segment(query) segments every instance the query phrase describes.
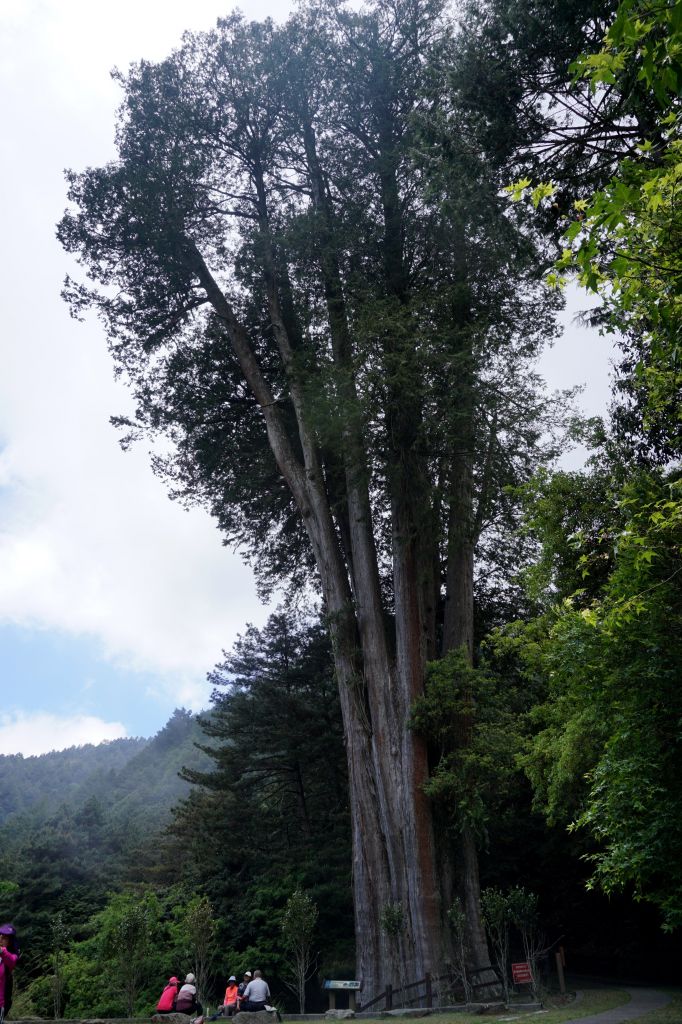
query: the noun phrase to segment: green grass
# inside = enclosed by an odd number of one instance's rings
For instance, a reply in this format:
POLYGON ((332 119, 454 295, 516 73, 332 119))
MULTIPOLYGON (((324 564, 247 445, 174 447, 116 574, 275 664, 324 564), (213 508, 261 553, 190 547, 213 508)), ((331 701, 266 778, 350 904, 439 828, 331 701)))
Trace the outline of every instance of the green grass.
MULTIPOLYGON (((524 1012, 512 1009, 504 1011, 498 1015, 484 1016, 463 1013, 451 1014, 435 1014, 428 1018, 429 1024, 481 1024, 485 1021, 494 1024, 501 1021, 509 1022, 516 1021, 530 1023, 536 1021, 540 1024, 560 1024, 565 1021, 574 1020, 617 1007, 629 1001, 629 996, 625 991, 618 989, 594 989, 585 992, 583 998, 577 1003, 573 1002, 560 1006, 553 1006, 551 997, 544 1000, 545 1012, 534 1011, 524 1012)), ((682 1018, 678 1013, 677 1017, 657 1017, 653 1013, 646 1018, 646 1024, 680 1024, 682 1018)))

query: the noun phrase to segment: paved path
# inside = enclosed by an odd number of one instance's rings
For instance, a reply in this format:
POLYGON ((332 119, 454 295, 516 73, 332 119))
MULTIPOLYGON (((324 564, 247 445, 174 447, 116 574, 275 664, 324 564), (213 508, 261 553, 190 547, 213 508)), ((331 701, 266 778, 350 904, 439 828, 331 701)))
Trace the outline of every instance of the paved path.
MULTIPOLYGON (((662 992, 652 989, 637 988, 633 989, 625 989, 631 997, 629 1002, 622 1006, 585 1017, 575 1018, 575 1024, 621 1024, 625 1022, 635 1020, 647 1013, 665 1006, 670 1002, 670 996, 662 992)), ((563 1024, 573 1024, 573 1021, 568 1021, 563 1024)))

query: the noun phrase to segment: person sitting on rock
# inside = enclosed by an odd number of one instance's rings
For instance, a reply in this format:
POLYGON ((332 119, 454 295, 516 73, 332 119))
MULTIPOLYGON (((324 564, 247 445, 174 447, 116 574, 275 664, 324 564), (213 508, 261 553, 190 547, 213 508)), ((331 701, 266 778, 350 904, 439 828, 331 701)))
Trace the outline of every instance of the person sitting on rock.
POLYGON ((252 971, 246 971, 243 976, 243 980, 239 983, 237 1000, 238 1006, 238 1010, 241 1009, 241 1005, 247 985, 249 984, 252 979, 252 971))
POLYGON ((188 973, 185 978, 185 982, 181 987, 178 993, 175 1008, 177 1012, 186 1014, 190 1016, 197 1016, 203 1014, 203 1009, 197 998, 197 992, 194 974, 188 973))
POLYGON ((159 1013, 170 1013, 174 1012, 180 983, 178 977, 172 976, 163 991, 158 1002, 156 1012, 159 1013))
POLYGON ((240 1005, 240 1011, 251 1012, 258 1012, 264 1009, 271 997, 269 988, 267 983, 263 978, 260 970, 255 970, 253 978, 246 987, 243 998, 240 1005))
POLYGON ((226 1016, 232 1016, 237 1012, 238 1004, 238 988, 235 975, 232 975, 228 980, 224 998, 223 1011, 226 1016))
POLYGON ((238 1011, 238 988, 235 975, 229 977, 225 994, 224 1001, 218 1009, 216 1013, 206 1018, 207 1020, 212 1022, 223 1016, 232 1016, 238 1011))

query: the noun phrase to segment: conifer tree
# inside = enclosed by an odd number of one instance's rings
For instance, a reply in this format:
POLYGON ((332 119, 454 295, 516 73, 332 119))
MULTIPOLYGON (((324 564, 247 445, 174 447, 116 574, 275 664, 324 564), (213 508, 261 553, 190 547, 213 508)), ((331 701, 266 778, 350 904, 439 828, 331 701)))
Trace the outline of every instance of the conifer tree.
POLYGON ((344 726, 350 794, 358 971, 367 998, 379 989, 395 946, 407 977, 417 978, 451 958, 446 916, 457 886, 465 905, 471 965, 480 995, 495 984, 480 918, 475 841, 465 830, 457 850, 439 849, 428 795, 428 741, 408 725, 412 702, 422 692, 426 661, 461 645, 472 659, 475 549, 509 516, 505 485, 522 481, 547 454, 543 440, 550 418, 529 365, 552 330, 553 299, 538 283, 538 255, 519 219, 508 218, 498 192, 513 146, 487 149, 485 128, 443 76, 443 63, 450 60, 450 30, 439 0, 378 0, 362 12, 306 5, 282 29, 229 16, 213 32, 186 36, 180 49, 160 64, 141 63, 119 78, 125 93, 117 131, 119 158, 109 166, 69 176, 72 204, 58 231, 65 247, 78 255, 97 287, 71 282, 66 289, 75 313, 94 305, 105 319, 114 360, 132 384, 138 408, 127 434, 162 434, 172 439, 172 454, 156 463, 180 498, 208 505, 228 539, 249 548, 265 590, 281 580, 319 586, 330 630, 344 726), (379 923, 383 906, 400 906, 403 927, 389 938, 379 923))

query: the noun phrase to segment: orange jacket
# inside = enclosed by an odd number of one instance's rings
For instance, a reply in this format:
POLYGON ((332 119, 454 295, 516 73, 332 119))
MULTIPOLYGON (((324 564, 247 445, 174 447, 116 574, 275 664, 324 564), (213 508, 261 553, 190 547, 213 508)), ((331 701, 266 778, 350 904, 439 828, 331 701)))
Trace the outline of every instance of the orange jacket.
POLYGON ((236 983, 227 986, 224 999, 224 1005, 228 1006, 237 1004, 238 991, 238 987, 236 983))

